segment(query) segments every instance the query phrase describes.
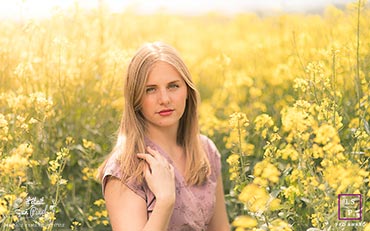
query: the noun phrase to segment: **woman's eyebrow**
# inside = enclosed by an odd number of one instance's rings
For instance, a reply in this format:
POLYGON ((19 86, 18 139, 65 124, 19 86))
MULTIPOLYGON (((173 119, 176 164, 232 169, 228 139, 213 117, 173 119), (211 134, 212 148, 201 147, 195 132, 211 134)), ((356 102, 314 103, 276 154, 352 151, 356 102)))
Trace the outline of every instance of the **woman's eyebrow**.
MULTIPOLYGON (((154 87, 158 85, 156 84, 152 83, 154 84, 150 83, 145 85, 147 87, 154 87)), ((174 80, 167 83, 168 84, 178 83, 181 81, 179 80, 174 80)))
POLYGON ((179 80, 176 80, 168 82, 168 84, 171 84, 176 83, 181 81, 179 80))

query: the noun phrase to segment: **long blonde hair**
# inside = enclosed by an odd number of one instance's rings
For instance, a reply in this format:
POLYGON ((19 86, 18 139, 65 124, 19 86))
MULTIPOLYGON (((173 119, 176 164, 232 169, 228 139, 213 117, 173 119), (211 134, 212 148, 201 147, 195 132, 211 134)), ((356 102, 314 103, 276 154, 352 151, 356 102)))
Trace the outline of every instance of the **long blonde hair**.
MULTIPOLYGON (((122 179, 123 182, 134 180, 142 183, 143 177, 142 172, 144 161, 137 159, 136 153, 145 153, 145 141, 146 121, 141 112, 141 103, 149 73, 156 62, 161 61, 165 62, 173 66, 183 78, 186 83, 188 91, 188 97, 184 113, 179 122, 179 127, 177 133, 177 143, 184 148, 185 156, 186 154, 185 179, 189 185, 198 185, 202 184, 210 173, 210 165, 206 154, 201 142, 198 121, 198 112, 199 94, 195 87, 188 69, 174 48, 162 42, 156 42, 152 43, 148 43, 141 47, 134 56, 129 64, 124 84, 124 95, 125 103, 118 136, 117 141, 110 155, 119 154, 122 179)), ((106 160, 100 168, 100 178, 103 177, 106 160)))

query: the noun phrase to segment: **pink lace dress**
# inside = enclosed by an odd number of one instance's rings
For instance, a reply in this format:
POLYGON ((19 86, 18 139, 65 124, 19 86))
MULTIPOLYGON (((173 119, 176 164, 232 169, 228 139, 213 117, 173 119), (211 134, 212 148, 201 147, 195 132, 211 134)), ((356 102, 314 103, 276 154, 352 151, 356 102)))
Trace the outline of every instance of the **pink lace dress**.
MULTIPOLYGON (((204 135, 200 136, 209 159, 211 167, 211 173, 206 182, 200 186, 187 186, 185 180, 175 166, 176 196, 176 200, 172 216, 170 220, 169 229, 171 231, 184 231, 193 230, 197 231, 206 230, 214 212, 216 195, 216 185, 217 179, 221 171, 220 155, 214 143, 204 135)), ((155 197, 145 183, 138 185, 127 181, 126 186, 146 201, 148 219, 155 206, 155 197)), ((120 179, 120 173, 118 157, 113 155, 109 159, 105 169, 102 186, 104 195, 105 185, 110 176, 120 179)), ((159 146, 147 139, 145 144, 160 152, 171 164, 172 162, 169 157, 159 146)))

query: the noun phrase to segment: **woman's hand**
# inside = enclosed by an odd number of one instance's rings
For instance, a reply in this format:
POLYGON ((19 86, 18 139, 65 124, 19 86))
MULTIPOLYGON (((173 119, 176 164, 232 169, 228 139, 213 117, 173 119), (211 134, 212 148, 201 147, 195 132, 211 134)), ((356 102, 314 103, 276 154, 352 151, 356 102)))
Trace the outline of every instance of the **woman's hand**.
POLYGON ((175 186, 174 168, 158 151, 154 150, 148 146, 147 148, 148 154, 139 153, 137 156, 142 159, 146 161, 147 165, 144 169, 144 177, 150 189, 156 197, 157 202, 162 202, 164 201, 175 204, 174 203, 176 197, 175 186))
POLYGON ((169 223, 171 218, 176 198, 175 189, 174 169, 162 155, 156 151, 148 147, 148 154, 137 154, 138 157, 146 161, 146 163, 144 170, 144 176, 148 186, 155 196, 156 198, 156 204, 149 218, 147 214, 147 206, 145 200, 131 190, 124 184, 120 180, 113 177, 107 182, 105 190, 105 196, 106 204, 113 230, 148 230, 152 231, 163 230, 168 230, 169 223))

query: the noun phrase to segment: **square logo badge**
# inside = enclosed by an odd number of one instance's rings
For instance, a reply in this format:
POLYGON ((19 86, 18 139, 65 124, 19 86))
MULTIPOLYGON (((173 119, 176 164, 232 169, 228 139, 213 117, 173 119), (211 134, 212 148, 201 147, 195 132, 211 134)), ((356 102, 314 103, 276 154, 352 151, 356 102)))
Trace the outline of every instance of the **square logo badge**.
POLYGON ((362 220, 362 195, 360 194, 339 194, 338 197, 338 219, 341 220, 362 220))

